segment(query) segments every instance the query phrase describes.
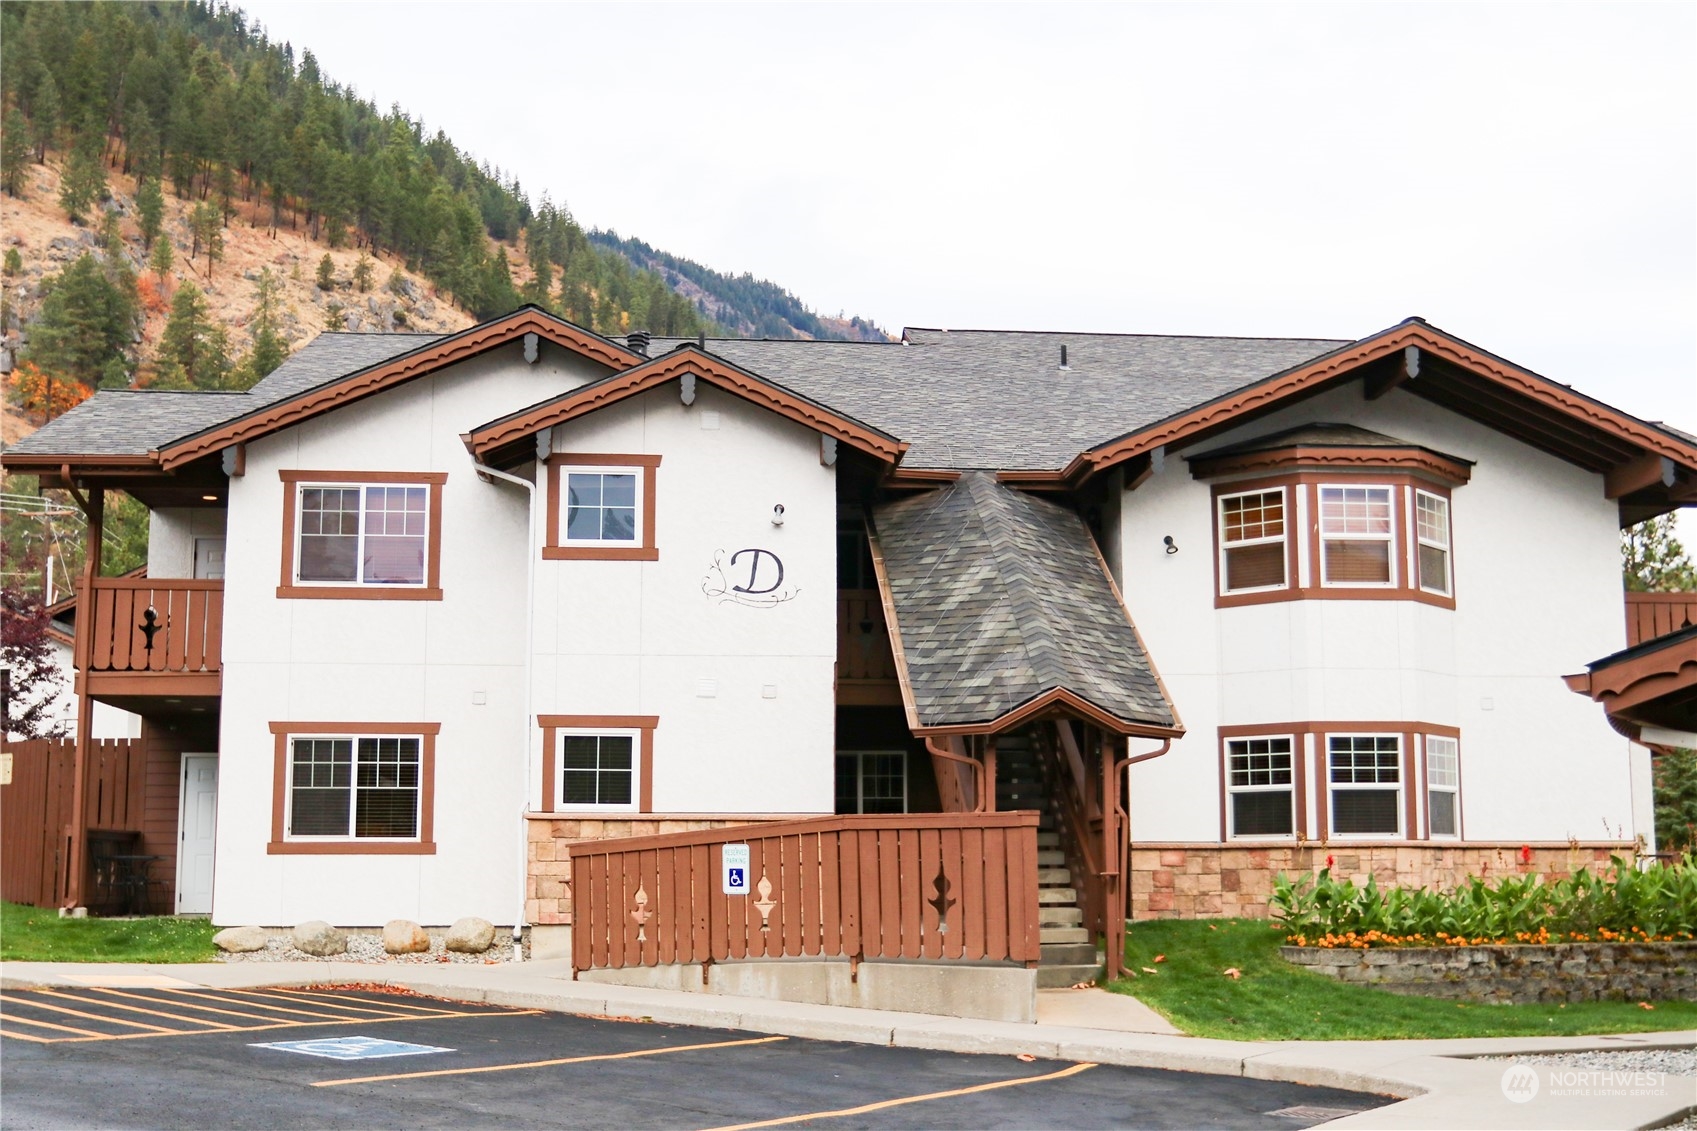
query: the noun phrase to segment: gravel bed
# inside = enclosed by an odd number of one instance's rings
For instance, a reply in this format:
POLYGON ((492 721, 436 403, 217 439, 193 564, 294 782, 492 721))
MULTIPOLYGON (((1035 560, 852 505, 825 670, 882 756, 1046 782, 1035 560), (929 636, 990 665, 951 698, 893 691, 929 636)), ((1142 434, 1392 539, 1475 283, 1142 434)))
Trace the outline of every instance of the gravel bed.
POLYGON ((1661 1073, 1676 1076, 1697 1077, 1697 1047, 1653 1050, 1612 1050, 1482 1057, 1474 1058, 1483 1061, 1497 1061, 1603 1071, 1661 1073))
MULTIPOLYGON (((328 961, 373 964, 486 964, 512 961, 511 931, 497 929, 493 946, 482 955, 446 951, 443 936, 432 934, 430 952, 392 955, 384 951, 380 934, 348 932, 346 953, 326 958, 307 954, 295 948, 287 932, 271 936, 264 950, 242 953, 219 953, 220 960, 226 962, 319 962, 328 961)), ((525 960, 529 960, 529 940, 527 936, 523 946, 525 960)))

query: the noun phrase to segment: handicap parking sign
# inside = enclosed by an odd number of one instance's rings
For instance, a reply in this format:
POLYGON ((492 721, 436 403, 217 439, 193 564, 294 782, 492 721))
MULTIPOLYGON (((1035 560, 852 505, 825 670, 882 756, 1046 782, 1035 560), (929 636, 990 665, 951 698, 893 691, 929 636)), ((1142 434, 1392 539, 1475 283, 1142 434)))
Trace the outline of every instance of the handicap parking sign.
POLYGON ((338 1060, 357 1060, 418 1055, 455 1051, 444 1047, 422 1045, 362 1036, 337 1037, 257 1044, 251 1047, 271 1049, 338 1060))
POLYGON ((745 896, 749 894, 750 886, 748 877, 750 857, 750 850, 748 844, 727 844, 722 847, 723 891, 726 895, 745 896))

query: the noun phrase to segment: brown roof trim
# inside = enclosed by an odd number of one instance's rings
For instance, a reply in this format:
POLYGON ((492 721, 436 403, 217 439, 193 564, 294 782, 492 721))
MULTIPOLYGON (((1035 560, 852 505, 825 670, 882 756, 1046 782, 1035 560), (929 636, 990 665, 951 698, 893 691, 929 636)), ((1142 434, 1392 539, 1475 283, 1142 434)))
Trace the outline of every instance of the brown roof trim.
POLYGON ((640 355, 536 308, 528 307, 428 344, 403 355, 347 375, 289 399, 275 403, 162 448, 157 453, 160 466, 168 470, 233 443, 246 442, 506 344, 530 333, 619 372, 642 364, 640 355))
POLYGON ((982 723, 962 724, 912 728, 916 736, 957 735, 986 735, 1002 733, 1047 712, 1071 714, 1120 735, 1159 738, 1180 738, 1185 732, 1182 726, 1162 727, 1123 720, 1067 689, 1060 687, 1041 693, 999 717, 982 723))
POLYGON ((1668 647, 1630 649, 1618 659, 1598 665, 1585 672, 1562 677, 1569 689, 1603 704, 1611 715, 1625 712, 1672 692, 1697 687, 1697 636, 1688 636, 1679 640, 1670 640, 1668 647))
POLYGON ((1505 389, 1641 449, 1671 458, 1687 468, 1697 469, 1697 447, 1546 378, 1524 370, 1418 320, 1411 320, 1123 437, 1079 454, 1061 474, 1074 485, 1099 471, 1166 445, 1182 444, 1193 437, 1347 377, 1362 366, 1413 347, 1446 360, 1505 389))
POLYGON ((889 463, 897 463, 908 448, 907 444, 688 344, 657 358, 479 428, 462 437, 469 451, 478 459, 550 426, 558 425, 688 375, 692 376, 889 463))
POLYGON ((1451 486, 1462 486, 1470 480, 1471 468, 1469 464, 1420 447, 1342 447, 1295 445, 1288 447, 1194 460, 1190 464, 1191 475, 1198 480, 1242 473, 1267 473, 1299 467, 1321 468, 1329 470, 1374 469, 1399 469, 1440 481, 1451 486))
MULTIPOLYGON (((159 468, 154 455, 76 455, 29 453, 7 452, 3 455, 7 472, 29 472, 49 478, 45 473, 60 473, 67 466, 80 472, 95 472, 107 474, 158 474, 159 468)), ((50 477, 57 480, 62 477, 55 474, 50 477)))
POLYGON ((933 488, 958 482, 963 473, 958 470, 896 467, 891 468, 881 481, 882 486, 894 488, 933 488))

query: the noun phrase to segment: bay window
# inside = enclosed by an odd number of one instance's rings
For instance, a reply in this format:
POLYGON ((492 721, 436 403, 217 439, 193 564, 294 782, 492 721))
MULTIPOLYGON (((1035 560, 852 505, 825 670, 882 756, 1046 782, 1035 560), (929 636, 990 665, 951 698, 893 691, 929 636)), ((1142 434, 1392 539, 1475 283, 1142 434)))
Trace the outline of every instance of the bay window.
POLYGON ((1269 490, 1221 496, 1219 500, 1219 527, 1221 588, 1224 593, 1256 592, 1286 587, 1287 543, 1286 492, 1282 487, 1269 490))
POLYGON ((1229 835, 1234 838, 1253 837, 1290 837, 1295 831, 1295 780, 1291 736, 1232 739, 1226 742, 1226 759, 1229 818, 1229 835))
POLYGON ((1327 735, 1328 780, 1331 812, 1330 829, 1335 834, 1345 836, 1399 836, 1402 831, 1402 736, 1393 734, 1367 735, 1334 735, 1327 735))

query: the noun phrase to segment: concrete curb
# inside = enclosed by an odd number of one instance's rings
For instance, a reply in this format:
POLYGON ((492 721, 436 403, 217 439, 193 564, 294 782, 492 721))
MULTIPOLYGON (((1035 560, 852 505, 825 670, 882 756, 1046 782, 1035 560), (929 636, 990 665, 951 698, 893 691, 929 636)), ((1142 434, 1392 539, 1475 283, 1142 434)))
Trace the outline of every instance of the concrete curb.
POLYGON ((1697 1081, 1667 1076, 1663 1096, 1537 1096, 1527 1103, 1512 1103, 1502 1091, 1503 1067, 1465 1058, 1540 1052, 1682 1048, 1697 1044, 1697 1032, 1686 1031, 1594 1037, 1543 1037, 1397 1041, 1243 1042, 1050 1024, 1021 1024, 570 981, 569 962, 552 960, 522 964, 413 966, 352 963, 216 963, 175 966, 0 963, 0 990, 88 985, 88 977, 153 975, 211 988, 296 987, 327 982, 385 985, 458 1001, 807 1038, 986 1055, 1015 1055, 1265 1079, 1393 1096, 1403 1101, 1335 1121, 1327 1127, 1371 1129, 1425 1128, 1634 1129, 1664 1126, 1697 1109, 1697 1081))

